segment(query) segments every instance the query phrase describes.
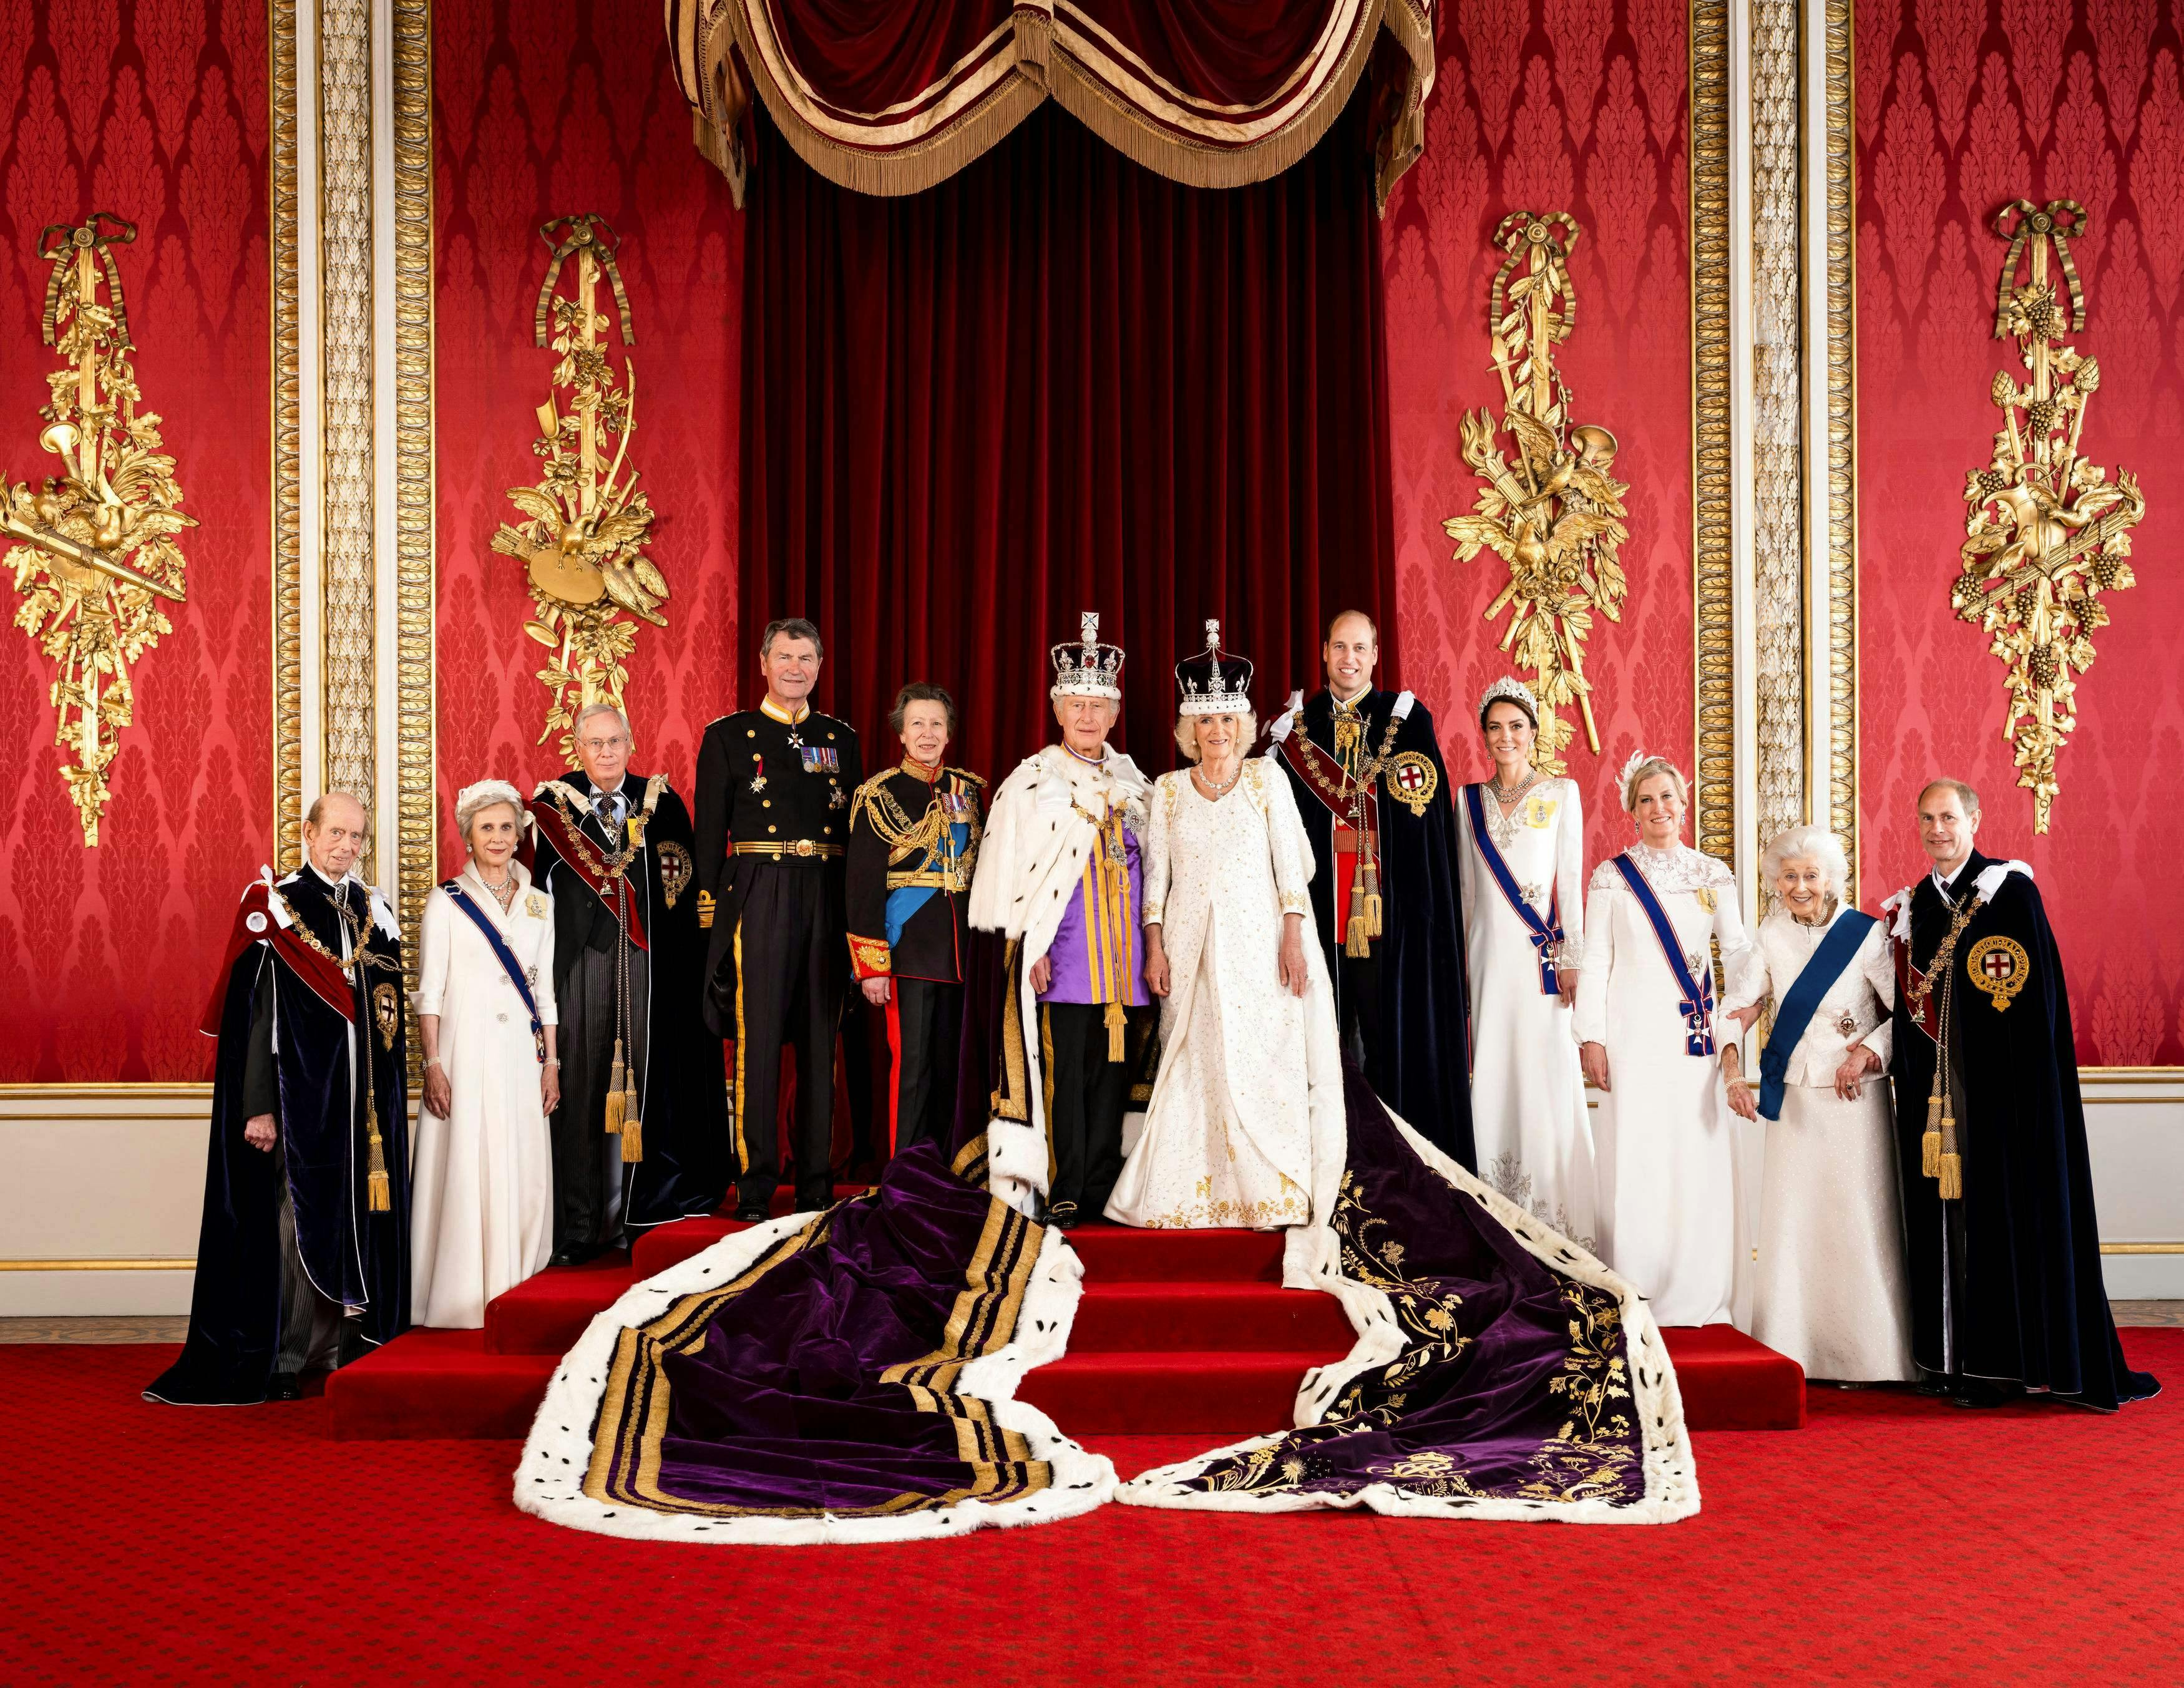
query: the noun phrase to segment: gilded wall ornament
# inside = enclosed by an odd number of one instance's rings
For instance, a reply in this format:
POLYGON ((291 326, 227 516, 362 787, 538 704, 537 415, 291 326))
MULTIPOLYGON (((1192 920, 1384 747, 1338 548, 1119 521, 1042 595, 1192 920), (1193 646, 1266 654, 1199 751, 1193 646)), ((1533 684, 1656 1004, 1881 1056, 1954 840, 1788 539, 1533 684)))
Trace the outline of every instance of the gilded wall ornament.
POLYGON ((1987 631, 1992 653, 2004 662, 2010 700, 2003 731, 2013 744, 2020 784, 2033 792, 2035 832, 2046 833, 2058 787, 2057 755, 2075 727, 2074 677, 2093 662, 2092 634, 2110 620, 2101 593, 2133 586, 2129 530, 2142 518, 2146 504, 2135 477, 2119 467, 2114 482, 2080 450, 2086 410, 2102 381, 2098 363, 2064 341, 2085 327, 2085 296, 2069 246, 2088 232, 2086 213, 2075 200, 2053 200, 2042 208, 2020 198, 1997 214, 1992 226, 2008 242, 1998 288, 1995 337, 2015 339, 2025 381, 2003 370, 1994 376, 1989 396, 2003 415, 1988 466, 1969 474, 1964 496, 1970 510, 1951 602, 1958 616, 1987 631))
POLYGON ((1540 709, 1535 764, 1544 772, 1560 774, 1575 727, 1556 710, 1574 702, 1584 718, 1588 745, 1596 755, 1600 744, 1583 663, 1585 641, 1596 615, 1617 621, 1628 588, 1617 550, 1628 534, 1623 497, 1630 488, 1611 476, 1618 444, 1612 432, 1598 425, 1571 426, 1569 393, 1553 362, 1554 348, 1574 327, 1576 308, 1567 260, 1580 229, 1569 214, 1516 212, 1502 220, 1494 241, 1507 254, 1491 284, 1489 356, 1504 389, 1504 413, 1498 427, 1488 409, 1465 413, 1459 425, 1462 456, 1482 482, 1472 513, 1445 521, 1460 563, 1490 548, 1509 565, 1509 579, 1483 614, 1490 621, 1513 609, 1499 647, 1532 675, 1540 709))
POLYGON ((639 471, 624 467, 633 425, 635 374, 627 350, 634 343, 627 298, 615 257, 619 240, 603 217, 584 214, 554 219, 539 230, 551 255, 537 305, 534 343, 559 354, 549 382, 554 391, 536 412, 542 431, 532 448, 544 465, 539 482, 507 493, 522 518, 501 525, 491 547, 524 563, 536 614, 524 631, 553 654, 538 676, 551 696, 540 743, 558 732, 563 759, 575 766, 572 727, 579 710, 595 700, 621 707, 638 621, 665 627, 659 607, 670 596, 666 581, 643 551, 655 514, 637 484, 639 471), (601 335, 616 322, 599 308, 602 279, 614 295, 623 350, 619 382, 610 344, 601 335))
POLYGON ((140 412, 121 278, 113 248, 134 241, 136 226, 100 211, 80 226, 49 225, 39 236, 37 256, 50 265, 41 338, 60 353, 63 366, 47 376, 52 395, 38 444, 60 459, 60 475, 5 485, 0 494, 0 527, 14 542, 4 554, 21 599, 14 620, 56 665, 49 694, 58 716, 55 741, 71 758, 60 769, 79 816, 85 845, 96 846, 120 730, 133 721, 132 666, 172 627, 158 601, 184 602, 184 558, 173 536, 198 523, 181 512, 174 459, 163 454, 157 413, 140 412))

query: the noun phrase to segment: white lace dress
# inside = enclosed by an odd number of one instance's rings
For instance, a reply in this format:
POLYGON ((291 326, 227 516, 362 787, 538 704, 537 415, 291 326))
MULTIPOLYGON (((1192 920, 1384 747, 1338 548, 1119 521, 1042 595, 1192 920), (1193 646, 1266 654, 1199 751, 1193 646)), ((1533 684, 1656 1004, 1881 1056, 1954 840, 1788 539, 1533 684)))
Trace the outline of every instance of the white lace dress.
POLYGON ((1311 925, 1308 887, 1313 861, 1287 777, 1265 759, 1248 759, 1235 786, 1217 800, 1202 796, 1186 771, 1162 776, 1151 795, 1143 885, 1147 924, 1161 924, 1172 983, 1162 1007, 1162 1056, 1145 1117, 1106 1212, 1119 1223, 1150 1228, 1300 1227, 1313 1216, 1313 1090, 1340 1095, 1339 1040, 1327 966, 1311 925), (1284 912, 1302 912, 1309 990, 1301 999, 1282 989, 1278 964, 1284 912))
MULTIPOLYGON (((441 1328, 481 1328, 488 1301, 543 1268, 551 1255, 552 1164, 535 1045, 522 1000, 485 937, 442 889, 432 890, 421 915, 420 982, 413 1000, 418 1014, 439 1016, 438 1050, 450 1085, 450 1117, 443 1121, 421 1106, 415 1127, 411 1201, 412 1319, 415 1324, 441 1328)), ((521 883, 508 914, 469 866, 460 880, 470 900, 484 910, 526 973, 543 1023, 554 1026, 553 904, 520 863, 510 864, 521 883)))
MULTIPOLYGON (((1914 1381, 1908 1329, 1909 1312, 1890 1078, 1893 967, 1884 927, 1877 923, 1823 996, 1790 1057, 1780 1117, 1767 1123, 1751 1332, 1757 1340, 1797 1361, 1811 1377, 1841 1381, 1914 1381), (1853 1038, 1880 1058, 1880 1070, 1867 1074, 1858 1100, 1839 1098, 1831 1087, 1853 1038)), ((1779 1007, 1836 920, 1808 928, 1780 908, 1761 921, 1750 963, 1723 1001, 1724 1013, 1771 999, 1779 1007)), ((1759 1077, 1757 1058, 1747 1064, 1757 1090, 1759 1077)))
MULTIPOLYGON (((1660 1324, 1689 1326, 1730 1321, 1736 1273, 1737 1202, 1733 1126, 1716 1055, 1688 1054, 1680 987, 1646 916, 1612 861, 1600 864, 1591 879, 1585 920, 1586 950, 1576 1006, 1577 1036, 1607 1048, 1611 1089, 1600 1097, 1593 1134, 1601 1196, 1597 1253, 1647 1298, 1660 1324)), ((1696 967, 1710 966, 1714 943, 1728 977, 1738 978, 1749 943, 1731 874, 1726 866, 1685 845, 1657 851, 1640 844, 1624 853, 1638 866, 1668 917, 1683 955, 1696 967)))
MULTIPOLYGON (((1527 926, 1503 894, 1480 852, 1466 796, 1456 800, 1462 836, 1459 864, 1471 1005, 1473 1120, 1480 1178, 1561 1234, 1591 1250, 1597 1241, 1595 1152, 1571 1007, 1540 988, 1539 956, 1527 926)), ((1579 787, 1568 778, 1550 778, 1530 788, 1506 817, 1489 787, 1479 794, 1487 829, 1524 900, 1542 916, 1557 897, 1564 933, 1563 967, 1582 974, 1584 928, 1583 824, 1579 787)))

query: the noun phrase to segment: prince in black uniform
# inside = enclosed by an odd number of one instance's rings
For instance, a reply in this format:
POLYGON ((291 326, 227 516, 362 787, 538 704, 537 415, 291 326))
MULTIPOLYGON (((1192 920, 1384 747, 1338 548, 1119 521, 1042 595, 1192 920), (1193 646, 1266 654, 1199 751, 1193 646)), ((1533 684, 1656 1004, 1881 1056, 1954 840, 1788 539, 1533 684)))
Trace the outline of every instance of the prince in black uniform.
POLYGON ((848 938, 852 967, 866 1000, 885 1010, 893 1067, 889 1113, 894 1152, 930 1139, 945 1149, 956 1100, 969 889, 982 830, 979 776, 941 763, 956 725, 955 705, 943 688, 914 682, 900 688, 889 721, 904 744, 904 761, 861 785, 853 801, 847 870, 848 938))
POLYGON ((706 727, 698 758, 695 848, 700 923, 709 927, 706 1012, 715 1034, 733 1039, 739 1219, 764 1219, 782 1170, 777 1132, 780 1060, 784 1045, 797 1051, 797 1113, 794 1148, 798 1212, 825 1206, 830 1199, 833 1048, 842 1012, 844 978, 844 864, 852 794, 862 782, 856 734, 844 721, 812 711, 807 701, 824 657, 817 628, 801 618, 769 623, 760 646, 760 666, 768 690, 759 708, 724 716, 706 727))

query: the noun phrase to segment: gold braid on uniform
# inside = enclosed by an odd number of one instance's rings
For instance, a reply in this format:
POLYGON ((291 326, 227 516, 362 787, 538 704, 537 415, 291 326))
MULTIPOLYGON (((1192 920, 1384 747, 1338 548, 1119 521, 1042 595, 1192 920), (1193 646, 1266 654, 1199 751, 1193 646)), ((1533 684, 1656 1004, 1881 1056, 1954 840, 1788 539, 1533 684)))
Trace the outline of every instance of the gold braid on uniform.
MULTIPOLYGON (((922 863, 945 844, 950 823, 936 790, 925 814, 914 822, 887 786, 900 767, 883 770, 857 788, 852 800, 850 825, 853 831, 861 814, 876 836, 890 848, 889 865, 913 858, 922 863)), ((978 807, 973 804, 967 816, 968 834, 963 853, 951 863, 953 872, 967 886, 983 834, 978 807)), ((941 775, 956 777, 982 788, 984 781, 962 770, 944 767, 941 775)))

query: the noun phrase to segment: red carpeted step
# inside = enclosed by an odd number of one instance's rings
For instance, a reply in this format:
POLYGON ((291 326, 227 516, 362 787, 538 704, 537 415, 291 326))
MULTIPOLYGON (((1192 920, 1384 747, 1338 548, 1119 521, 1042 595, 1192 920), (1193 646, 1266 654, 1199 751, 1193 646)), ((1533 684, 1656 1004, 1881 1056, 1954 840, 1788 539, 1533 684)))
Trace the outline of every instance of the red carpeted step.
POLYGON ((546 1269, 488 1303, 483 1336, 483 1349, 488 1354, 560 1354, 569 1348, 597 1314, 639 1279, 638 1270, 628 1263, 627 1256, 619 1254, 585 1266, 546 1269))
POLYGON ((1662 1334, 1677 1373, 1687 1425, 1693 1430, 1784 1430, 1802 1429, 1806 1422, 1806 1380, 1800 1365, 1726 1323, 1702 1327, 1663 1327, 1662 1334))
POLYGON ((716 1216, 682 1220, 653 1228, 638 1237, 632 1250, 632 1260, 639 1281, 695 1255, 732 1232, 749 1228, 716 1216))
POLYGON ((553 1354, 493 1354, 485 1351, 482 1332, 417 1329, 407 1333, 328 1378, 326 1393, 335 1439, 522 1438, 560 1357, 553 1354))
POLYGON ((1071 1353, 1186 1351, 1316 1351, 1323 1361, 1347 1353, 1354 1334, 1339 1302, 1332 1295, 1254 1282, 1115 1282, 1099 1278, 1089 1272, 1070 1339, 1071 1353))
POLYGON ((1087 1283, 1160 1280, 1206 1282, 1213 1280, 1279 1283, 1284 1233, 1240 1229, 1165 1230, 1137 1228, 1105 1224, 1086 1224, 1069 1233, 1069 1241, 1084 1262, 1087 1283))
POLYGON ((1067 1434, 1204 1434, 1214 1443, 1288 1427, 1297 1387, 1306 1370, 1337 1357, 1349 1344, 1332 1351, 1177 1351, 1164 1352, 1072 1352, 1027 1375, 1017 1395, 1049 1413, 1067 1434))

